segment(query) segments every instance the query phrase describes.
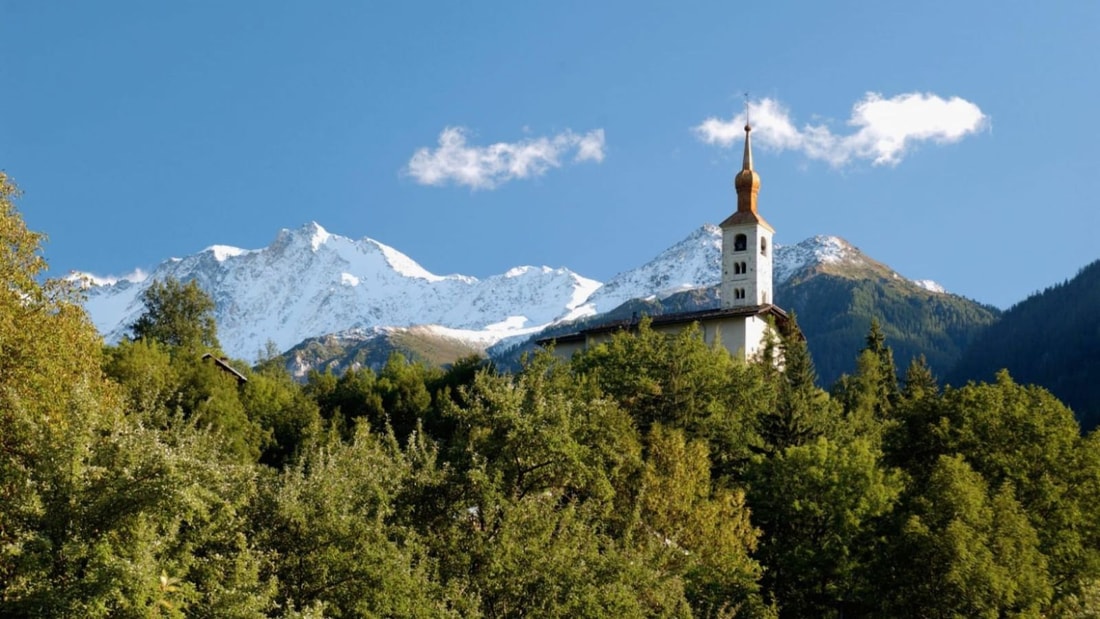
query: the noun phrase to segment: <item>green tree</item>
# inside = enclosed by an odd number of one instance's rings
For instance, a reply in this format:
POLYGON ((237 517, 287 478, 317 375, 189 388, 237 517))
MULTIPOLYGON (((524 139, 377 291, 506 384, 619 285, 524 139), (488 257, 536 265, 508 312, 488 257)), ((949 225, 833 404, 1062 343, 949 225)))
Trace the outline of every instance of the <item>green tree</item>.
POLYGON ((170 277, 162 281, 154 281, 141 295, 146 310, 131 326, 133 339, 152 339, 172 347, 188 350, 193 354, 220 350, 214 317, 215 304, 208 294, 201 289, 194 279, 183 285, 179 280, 170 277))
POLYGON ((332 617, 390 616, 413 617, 459 616, 451 607, 467 608, 460 594, 443 590, 434 580, 432 562, 411 530, 392 522, 394 496, 408 478, 409 468, 393 440, 376 437, 361 423, 349 443, 334 436, 309 447, 298 462, 267 482, 255 510, 255 538, 274 554, 270 576, 279 583, 277 598, 280 608, 290 611, 319 610, 332 617))
POLYGON ((14 617, 84 617, 174 615, 258 616, 270 608, 270 585, 258 578, 259 555, 244 542, 242 508, 254 494, 250 468, 223 461, 209 434, 182 423, 166 428, 148 422, 172 377, 157 347, 134 347, 103 362, 101 340, 75 301, 75 292, 64 282, 36 280, 45 263, 37 253, 41 235, 28 232, 13 207, 14 186, 0 173, 0 271, 7 283, 0 294, 0 615, 14 617), (123 388, 103 379, 103 365, 131 378, 123 388), (139 414, 123 414, 127 407, 140 408, 139 414))
POLYGON ((479 372, 470 386, 460 388, 444 411, 456 429, 447 449, 443 478, 424 485, 422 493, 408 499, 410 513, 433 514, 430 538, 445 586, 470 590, 480 600, 479 611, 488 616, 627 616, 687 616, 692 612, 684 598, 682 574, 660 569, 655 545, 630 542, 635 528, 641 471, 641 445, 630 419, 613 401, 601 396, 592 381, 574 377, 567 368, 546 354, 534 357, 517 377, 479 372))
POLYGON ((126 399, 127 411, 150 422, 156 427, 166 427, 174 410, 174 401, 180 387, 180 377, 168 348, 155 340, 120 341, 117 345, 105 347, 104 356, 104 370, 106 375, 113 379, 121 386, 126 399))
POLYGON ((255 492, 250 468, 224 462, 210 436, 182 425, 168 432, 151 429, 89 399, 73 401, 75 415, 60 433, 41 423, 30 428, 36 455, 8 463, 21 465, 19 500, 0 503, 0 522, 7 536, 0 560, 0 615, 7 617, 145 617, 158 610, 170 616, 257 617, 270 608, 272 588, 258 573, 264 558, 247 543, 244 512, 255 492), (173 591, 161 588, 161 575, 173 580, 173 591))
POLYGON ((321 430, 321 418, 318 406, 294 380, 283 366, 270 364, 257 371, 248 375, 248 381, 240 390, 240 400, 247 418, 259 426, 264 434, 260 462, 278 468, 283 467, 292 461, 305 444, 318 437, 321 430))
POLYGON ((743 491, 712 487, 707 443, 701 440, 687 442, 682 431, 655 425, 651 429, 639 503, 640 512, 634 537, 638 542, 652 547, 661 569, 684 574, 687 594, 696 616, 726 616, 757 617, 770 615, 760 596, 760 565, 750 556, 756 548, 759 532, 751 523, 743 491))
POLYGON ((942 456, 935 466, 924 490, 918 497, 892 552, 894 577, 883 590, 891 600, 890 615, 901 617, 1041 617, 1044 606, 1051 600, 1052 589, 1046 569, 1046 558, 1038 549, 1038 537, 1016 499, 1011 484, 1006 484, 990 499, 985 481, 958 456, 942 456))
POLYGON ((948 432, 949 425, 936 381, 922 356, 913 360, 907 370, 901 397, 895 412, 896 424, 891 425, 887 433, 884 448, 888 462, 905 470, 919 480, 925 480, 939 456, 947 453, 944 438, 948 432))
POLYGON ((784 364, 775 379, 778 384, 778 392, 774 407, 763 412, 759 417, 760 431, 765 443, 773 450, 780 451, 790 446, 805 444, 823 436, 832 436, 842 416, 838 405, 822 390, 817 386, 817 375, 806 342, 802 337, 793 313, 790 328, 780 341, 784 364))
MULTIPOLYGON (((240 461, 251 462, 256 460, 265 444, 272 420, 270 411, 258 409, 257 395, 261 390, 261 385, 238 384, 237 378, 210 361, 190 354, 179 354, 179 349, 148 339, 121 342, 104 350, 104 372, 121 387, 129 413, 154 427, 166 428, 174 424, 189 424, 216 434, 227 452, 240 461)), ((259 381, 271 391, 269 382, 262 377, 259 381)), ((285 398, 292 398, 291 393, 286 391, 285 398)), ((296 385, 285 389, 300 390, 296 385)))
POLYGON ((872 561, 881 548, 878 533, 881 523, 894 507, 902 487, 901 476, 880 466, 878 452, 868 439, 856 439, 843 445, 823 437, 805 445, 791 447, 769 458, 760 458, 754 467, 749 496, 755 523, 764 531, 758 556, 765 568, 764 585, 781 607, 781 616, 800 617, 836 617, 864 612, 874 604, 872 561))
POLYGON ((1039 537, 1041 550, 1048 559, 1052 581, 1061 584, 1056 594, 1074 592, 1100 576, 1100 539, 1092 509, 1098 507, 1100 471, 1095 453, 1095 441, 1081 438, 1073 413, 1043 388, 1017 385, 1006 372, 1002 370, 993 384, 971 384, 959 389, 949 389, 943 396, 943 415, 946 419, 938 433, 943 436, 944 454, 961 454, 970 466, 993 488, 1009 483, 1039 537))
POLYGON ((331 421, 335 427, 340 428, 346 439, 350 437, 358 420, 364 419, 377 431, 381 431, 385 425, 385 413, 379 388, 377 375, 368 367, 350 369, 337 379, 329 373, 311 373, 308 389, 319 405, 323 416, 331 421))
POLYGON ((896 366, 894 362, 892 350, 886 343, 885 337, 877 320, 872 319, 864 350, 872 353, 878 361, 879 365, 878 396, 878 407, 877 412, 881 415, 888 414, 897 402, 900 394, 898 384, 896 366))
POLYGON ((697 325, 671 335, 655 332, 646 318, 639 325, 636 333, 622 332, 574 357, 573 371, 594 381, 601 392, 610 397, 631 415, 643 436, 654 423, 685 429, 690 438, 705 438, 710 444, 717 477, 734 479, 740 476, 753 451, 760 448, 762 442, 757 431, 757 418, 761 411, 772 409, 776 397, 774 381, 765 380, 771 366, 763 363, 748 363, 732 358, 724 348, 707 346, 697 325))
POLYGON ((0 425, 0 445, 16 436, 8 424, 17 423, 16 417, 44 419, 53 424, 64 424, 71 413, 69 403, 75 391, 81 389, 102 394, 100 355, 101 340, 78 303, 78 292, 70 282, 55 280, 38 281, 47 265, 39 250, 45 235, 28 230, 15 207, 20 191, 4 172, 0 172, 0 280, 3 284, 0 288, 0 425))
POLYGON ((912 360, 906 372, 903 389, 901 395, 903 399, 910 401, 937 395, 939 391, 938 383, 923 354, 912 360))
POLYGON ((377 385, 386 422, 392 427, 396 436, 402 441, 406 440, 412 432, 422 425, 432 404, 432 397, 428 390, 428 383, 432 381, 434 372, 422 363, 411 364, 399 353, 394 352, 390 357, 380 373, 377 385))

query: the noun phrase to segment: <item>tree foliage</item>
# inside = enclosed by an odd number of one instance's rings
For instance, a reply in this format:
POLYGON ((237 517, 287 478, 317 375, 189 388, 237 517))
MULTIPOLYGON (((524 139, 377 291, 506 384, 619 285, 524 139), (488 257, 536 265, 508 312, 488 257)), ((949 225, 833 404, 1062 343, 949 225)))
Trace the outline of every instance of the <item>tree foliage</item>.
POLYGON ((155 281, 141 294, 145 312, 130 326, 134 340, 146 339, 153 340, 174 348, 178 348, 197 354, 209 351, 217 351, 221 348, 217 338, 214 316, 215 302, 192 280, 184 284, 172 277, 162 281, 155 281))
POLYGON ((697 328, 666 336, 642 323, 564 362, 538 354, 512 375, 470 359, 443 373, 394 355, 378 372, 355 368, 339 376, 315 373, 301 386, 275 363, 239 369, 244 381, 201 355, 218 347, 208 298, 193 284, 161 283, 149 296, 134 339, 103 347, 69 283, 42 280, 41 236, 26 229, 13 206, 18 191, 0 174, 0 389, 0 617, 356 617, 365 616, 468 617, 1090 617, 1100 611, 1100 434, 1082 436, 1070 410, 1044 389, 1017 384, 1005 371, 990 382, 941 389, 926 362, 916 359, 898 384, 889 331, 872 326, 854 372, 823 391, 806 343, 793 328, 772 345, 773 359, 746 363, 705 344, 697 328))

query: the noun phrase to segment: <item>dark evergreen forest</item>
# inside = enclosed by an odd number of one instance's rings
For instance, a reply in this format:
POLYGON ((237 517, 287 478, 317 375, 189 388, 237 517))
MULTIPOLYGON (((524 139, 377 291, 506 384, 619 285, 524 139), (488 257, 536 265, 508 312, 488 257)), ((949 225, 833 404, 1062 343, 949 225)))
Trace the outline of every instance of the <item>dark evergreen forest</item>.
POLYGON ((798 327, 775 335, 760 359, 747 363, 706 345, 692 328, 670 338, 642 326, 564 362, 542 352, 507 374, 470 357, 442 371, 393 355, 382 369, 313 374, 300 385, 274 357, 253 368, 229 360, 241 377, 213 361, 221 356, 209 297, 192 284, 167 281, 150 288, 130 340, 106 347, 79 305, 79 292, 66 282, 41 280, 40 234, 28 231, 15 208, 16 187, 0 172, 0 362, 0 617, 521 617, 1095 617, 1100 605, 1100 437, 1082 433, 1070 410, 1044 389, 1020 384, 1004 371, 987 382, 942 389, 924 359, 906 360, 900 381, 889 339, 873 322, 852 372, 824 391, 798 327))
POLYGON ((983 332, 966 352, 949 376, 952 381, 962 383, 968 380, 990 380, 999 369, 1007 368, 1017 380, 1044 385, 1073 409, 1085 429, 1094 429, 1100 422, 1100 336, 1100 260, 1083 268, 1073 279, 1051 287, 1017 304, 1003 314, 1000 320, 983 332))

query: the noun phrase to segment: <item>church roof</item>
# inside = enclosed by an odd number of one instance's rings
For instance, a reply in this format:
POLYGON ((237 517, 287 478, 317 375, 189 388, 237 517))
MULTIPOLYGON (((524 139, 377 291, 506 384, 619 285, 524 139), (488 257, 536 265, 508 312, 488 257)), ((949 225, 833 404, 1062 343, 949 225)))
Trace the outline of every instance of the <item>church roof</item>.
MULTIPOLYGON (((763 304, 759 305, 703 310, 650 316, 651 323, 654 327, 706 322, 735 317, 747 317, 767 315, 773 316, 782 331, 789 318, 784 310, 773 304, 763 304)), ((589 336, 626 330, 632 331, 636 329, 639 319, 628 319, 605 323, 565 335, 542 338, 535 341, 539 345, 544 346, 551 343, 563 343, 583 341, 589 336)))
POLYGON ((721 222, 720 227, 728 227, 740 225, 761 225, 774 234, 774 230, 755 210, 747 211, 740 211, 735 212, 721 222))

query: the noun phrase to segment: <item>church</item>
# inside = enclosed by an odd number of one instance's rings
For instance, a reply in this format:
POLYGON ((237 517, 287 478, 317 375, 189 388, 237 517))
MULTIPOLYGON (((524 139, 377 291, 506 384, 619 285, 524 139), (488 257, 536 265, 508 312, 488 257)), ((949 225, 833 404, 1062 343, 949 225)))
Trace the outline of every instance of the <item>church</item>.
MULTIPOLYGON (((737 195, 737 210, 720 224, 722 236, 720 307, 716 309, 652 316, 651 327, 657 332, 674 333, 696 322, 707 344, 723 346, 734 356, 745 360, 755 358, 764 346, 766 331, 774 326, 783 331, 789 322, 787 313, 773 303, 773 229, 758 212, 757 199, 760 187, 760 178, 753 168, 751 145, 751 126, 746 124, 742 168, 735 177, 734 183, 737 195)), ((553 345, 555 354, 567 359, 578 351, 607 340, 616 332, 636 326, 637 321, 620 321, 581 330, 575 333, 538 340, 542 346, 553 345)))

